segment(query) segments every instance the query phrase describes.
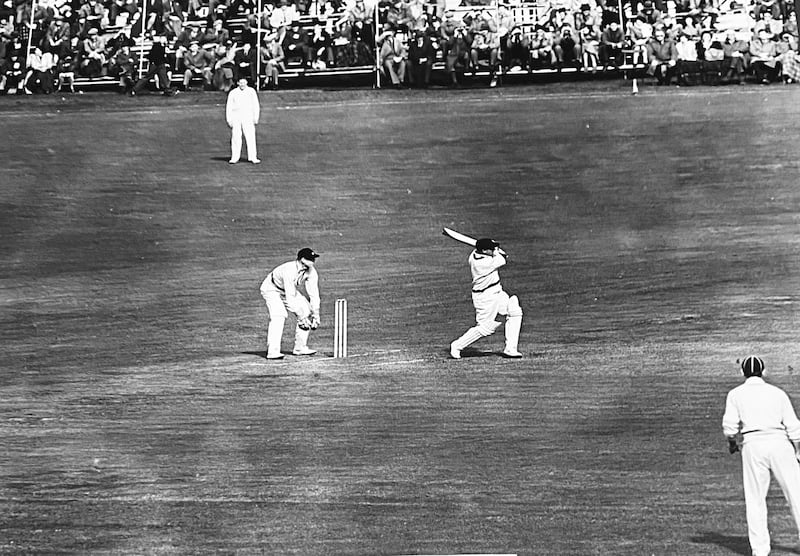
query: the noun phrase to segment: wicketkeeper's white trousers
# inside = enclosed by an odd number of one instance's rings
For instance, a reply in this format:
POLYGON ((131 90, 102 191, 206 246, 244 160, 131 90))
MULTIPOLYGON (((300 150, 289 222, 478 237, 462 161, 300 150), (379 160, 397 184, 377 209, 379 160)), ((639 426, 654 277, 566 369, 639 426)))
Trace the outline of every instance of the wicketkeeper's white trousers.
POLYGON ((233 121, 231 131, 231 161, 240 161, 242 146, 242 135, 244 135, 247 148, 248 160, 252 161, 258 158, 257 154, 255 125, 249 121, 245 122, 237 121, 233 121))
MULTIPOLYGON (((267 357, 278 357, 281 353, 281 342, 285 321, 288 316, 288 305, 283 297, 280 293, 273 291, 266 291, 262 290, 262 296, 265 300, 269 316, 269 322, 267 332, 267 357)), ((294 351, 302 350, 308 347, 307 344, 310 331, 301 329, 298 325, 295 328, 295 334, 294 351)), ((307 314, 310 313, 310 303, 309 305, 307 314)))
POLYGON ((798 532, 800 532, 800 465, 796 459, 793 446, 787 438, 777 436, 749 439, 742 447, 743 480, 749 540, 753 556, 764 556, 770 553, 770 537, 767 520, 767 506, 766 499, 770 483, 770 471, 774 475, 783 492, 791 510, 798 532))

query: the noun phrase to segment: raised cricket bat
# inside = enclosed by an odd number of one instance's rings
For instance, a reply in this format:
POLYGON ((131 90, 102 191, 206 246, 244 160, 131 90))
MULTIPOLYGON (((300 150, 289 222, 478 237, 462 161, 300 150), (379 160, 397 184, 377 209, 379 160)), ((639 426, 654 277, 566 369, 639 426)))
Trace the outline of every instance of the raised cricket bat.
MULTIPOLYGON (((442 231, 444 235, 453 239, 459 242, 475 247, 477 241, 476 239, 451 229, 446 227, 444 227, 442 231)), ((506 254, 504 250, 500 249, 500 253, 504 255, 506 254)))
POLYGON ((442 231, 444 235, 449 237, 455 240, 460 242, 474 247, 477 241, 476 239, 446 227, 444 227, 442 231))

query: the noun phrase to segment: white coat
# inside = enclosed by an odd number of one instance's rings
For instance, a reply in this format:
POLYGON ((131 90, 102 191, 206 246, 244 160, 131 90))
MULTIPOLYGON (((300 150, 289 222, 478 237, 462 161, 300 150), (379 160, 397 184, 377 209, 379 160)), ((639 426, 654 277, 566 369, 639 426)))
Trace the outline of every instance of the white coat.
POLYGON ((231 130, 231 163, 238 162, 241 156, 242 142, 242 134, 244 136, 247 147, 248 159, 252 162, 258 162, 255 129, 255 125, 259 123, 260 107, 257 94, 253 88, 247 86, 243 89, 238 87, 231 90, 228 95, 226 107, 226 121, 231 130))

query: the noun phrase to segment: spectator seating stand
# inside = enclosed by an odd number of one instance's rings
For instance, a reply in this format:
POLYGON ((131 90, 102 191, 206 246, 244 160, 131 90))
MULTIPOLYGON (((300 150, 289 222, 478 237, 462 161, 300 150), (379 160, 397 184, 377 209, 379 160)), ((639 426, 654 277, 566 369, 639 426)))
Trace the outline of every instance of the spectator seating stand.
MULTIPOLYGON (((382 81, 377 63, 354 65, 329 65, 323 68, 305 66, 300 60, 290 59, 285 63, 280 75, 281 80, 312 84, 314 80, 335 77, 374 76, 373 83, 379 86, 382 81)), ((556 5, 563 6, 555 0, 533 0, 529 2, 511 2, 508 6, 515 21, 525 34, 532 34, 537 26, 542 26, 551 21, 556 5)), ((746 17, 752 0, 737 4, 735 0, 721 0, 715 20, 724 24, 716 31, 723 32, 726 25, 734 26, 739 24, 736 17, 746 17)), ((566 74, 580 74, 583 70, 579 67, 567 65, 561 68, 552 67, 508 69, 500 75, 534 76, 555 73, 566 74)), ((642 75, 645 63, 632 48, 624 48, 623 64, 618 67, 624 79, 642 75)), ((152 45, 149 39, 139 36, 130 50, 136 61, 136 76, 142 76, 148 69, 147 55, 152 45)), ((326 20, 314 14, 320 13, 322 0, 313 0, 313 8, 296 21, 305 33, 326 20)), ((118 80, 112 76, 90 77, 76 76, 75 87, 81 89, 113 86, 118 80)), ((236 40, 247 26, 251 11, 243 14, 238 13, 224 21, 232 39, 236 40)), ((492 4, 459 5, 453 8, 458 20, 473 10, 487 8, 497 14, 498 0, 492 0, 492 4)), ((634 3, 623 1, 619 16, 621 27, 625 30, 626 23, 634 18, 639 4, 638 0, 630 0, 634 3)), ((697 13, 677 13, 674 0, 666 0, 666 17, 679 24, 688 17, 697 13)), ((204 26, 206 22, 201 18, 209 13, 208 0, 200 0, 201 6, 196 12, 200 17, 193 20, 184 16, 184 26, 198 25, 204 26)), ((107 22, 102 29, 103 37, 110 39, 125 28, 125 21, 107 22)), ((343 4, 338 10, 326 14, 326 18, 339 22, 346 20, 346 8, 343 4)), ((446 66, 439 48, 433 67, 434 73, 444 71, 446 66)), ((425 9, 430 15, 438 16, 436 0, 426 0, 425 9)), ((137 5, 142 14, 141 20, 146 20, 147 0, 137 0, 137 5)), ((698 82, 715 83, 720 77, 718 70, 714 76, 703 75, 698 82)), ((257 11, 266 10, 275 0, 257 0, 257 11)), ((30 29, 35 27, 34 14, 38 13, 37 0, 32 0, 30 29)), ((481 77, 490 74, 490 68, 481 66, 473 73, 481 77)), ((170 78, 174 84, 182 82, 182 74, 176 70, 170 78)), ((378 44, 369 45, 376 59, 378 44)), ((167 51, 175 54, 174 38, 167 51)), ((261 27, 261 38, 270 30, 261 27)), ((376 6, 375 21, 379 20, 376 6)), ((32 50, 34 45, 29 44, 28 51, 32 50)), ((477 2, 482 0, 461 0, 477 2)))

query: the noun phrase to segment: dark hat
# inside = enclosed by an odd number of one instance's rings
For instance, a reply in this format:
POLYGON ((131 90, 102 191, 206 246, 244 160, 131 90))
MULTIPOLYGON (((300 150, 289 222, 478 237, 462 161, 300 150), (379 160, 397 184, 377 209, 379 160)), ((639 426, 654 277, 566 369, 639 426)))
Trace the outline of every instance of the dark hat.
POLYGON ((487 250, 492 250, 500 245, 499 243, 492 239, 488 238, 482 238, 477 240, 475 248, 480 251, 487 250))
POLYGON ((313 249, 309 248, 302 248, 297 255, 297 260, 304 259, 313 261, 320 256, 313 249))
POLYGON ((749 356, 743 360, 741 364, 744 375, 748 377, 753 376, 761 376, 764 368, 764 363, 759 357, 755 356, 749 356))

